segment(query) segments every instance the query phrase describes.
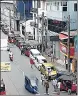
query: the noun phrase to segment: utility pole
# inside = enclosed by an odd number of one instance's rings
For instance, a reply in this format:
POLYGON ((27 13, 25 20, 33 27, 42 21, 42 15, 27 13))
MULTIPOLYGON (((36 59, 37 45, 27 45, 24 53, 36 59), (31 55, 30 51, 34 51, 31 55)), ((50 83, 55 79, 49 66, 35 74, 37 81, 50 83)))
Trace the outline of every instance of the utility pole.
POLYGON ((48 19, 45 19, 45 45, 47 49, 47 36, 48 24, 48 19))
POLYGON ((42 12, 42 31, 41 29, 42 35, 42 55, 43 53, 44 41, 43 37, 44 29, 44 12, 42 12))
POLYGON ((22 0, 22 1, 24 5, 24 16, 25 26, 25 42, 27 38, 26 37, 27 37, 26 30, 26 21, 25 10, 25 2, 22 0))
MULTIPOLYGON (((38 40, 37 38, 39 44, 39 22, 38 11, 37 12, 37 36, 38 40)), ((37 1, 37 11, 38 9, 38 0, 37 1)))
POLYGON ((68 70, 70 73, 70 14, 68 17, 67 23, 68 35, 68 70))
POLYGON ((11 10, 9 8, 9 13, 10 25, 10 29, 8 35, 11 31, 11 10))

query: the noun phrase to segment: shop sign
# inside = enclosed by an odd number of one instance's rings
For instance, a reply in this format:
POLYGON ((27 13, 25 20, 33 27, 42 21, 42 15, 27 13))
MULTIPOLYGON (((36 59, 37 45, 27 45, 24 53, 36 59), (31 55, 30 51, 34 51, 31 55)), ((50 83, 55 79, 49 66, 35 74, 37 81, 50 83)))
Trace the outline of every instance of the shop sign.
MULTIPOLYGON (((64 53, 65 56, 68 56, 68 50, 67 46, 60 42, 60 50, 63 54, 64 53)), ((70 58, 73 58, 74 56, 74 47, 70 47, 70 58)))

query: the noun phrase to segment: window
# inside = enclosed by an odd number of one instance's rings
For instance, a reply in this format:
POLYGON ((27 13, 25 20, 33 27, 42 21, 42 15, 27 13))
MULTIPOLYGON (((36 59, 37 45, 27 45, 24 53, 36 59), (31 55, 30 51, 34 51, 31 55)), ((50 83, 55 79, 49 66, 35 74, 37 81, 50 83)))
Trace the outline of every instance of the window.
POLYGON ((59 10, 59 2, 57 2, 57 10, 59 10))
POLYGON ((38 0, 38 8, 42 7, 41 6, 41 4, 40 0, 38 0))
POLYGON ((63 11, 67 11, 67 7, 63 7, 63 11))
POLYGON ((67 2, 62 2, 63 4, 61 5, 66 6, 67 6, 67 2))
POLYGON ((74 3, 74 11, 77 11, 77 3, 74 3))

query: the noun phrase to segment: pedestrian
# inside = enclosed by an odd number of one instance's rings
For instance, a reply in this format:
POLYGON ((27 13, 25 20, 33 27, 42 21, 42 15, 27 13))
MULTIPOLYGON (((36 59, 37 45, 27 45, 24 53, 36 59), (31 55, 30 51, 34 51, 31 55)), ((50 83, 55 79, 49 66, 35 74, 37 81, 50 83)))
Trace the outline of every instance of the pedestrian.
POLYGON ((43 85, 45 78, 45 76, 43 75, 41 75, 42 85, 43 85))
POLYGON ((54 88, 54 91, 56 91, 57 84, 57 80, 55 79, 53 79, 52 84, 54 88))
POLYGON ((57 84, 58 89, 58 93, 57 93, 59 96, 60 92, 60 88, 61 82, 59 80, 57 84))
POLYGON ((32 68, 34 67, 32 67, 34 64, 33 58, 30 58, 31 69, 32 68))
POLYGON ((23 45, 21 48, 21 56, 23 53, 23 45))
POLYGON ((48 91, 49 87, 49 83, 47 79, 44 84, 44 85, 46 89, 46 94, 49 95, 48 91))

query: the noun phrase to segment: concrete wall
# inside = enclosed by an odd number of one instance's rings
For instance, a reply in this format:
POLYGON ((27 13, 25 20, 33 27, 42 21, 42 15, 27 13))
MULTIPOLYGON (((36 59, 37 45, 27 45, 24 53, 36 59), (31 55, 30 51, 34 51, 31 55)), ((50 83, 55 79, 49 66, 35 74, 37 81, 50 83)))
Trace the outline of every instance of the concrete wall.
POLYGON ((13 18, 14 17, 14 11, 13 11, 13 3, 9 3, 9 2, 7 3, 7 2, 3 2, 1 3, 1 19, 3 21, 4 24, 8 25, 10 29, 10 17, 9 17, 9 10, 8 9, 10 9, 11 10, 11 29, 14 30, 14 19, 13 18), (9 8, 7 9, 7 8, 9 8))

